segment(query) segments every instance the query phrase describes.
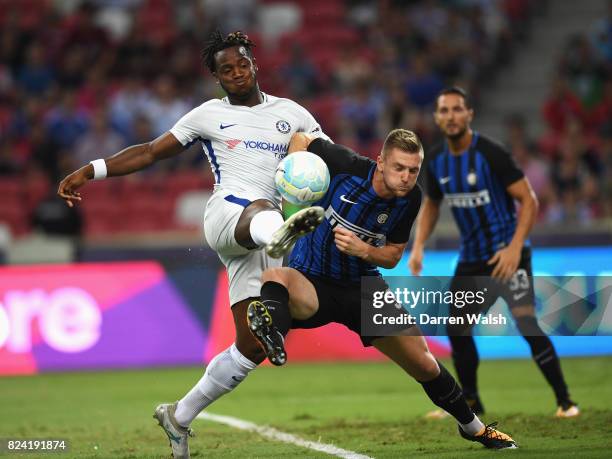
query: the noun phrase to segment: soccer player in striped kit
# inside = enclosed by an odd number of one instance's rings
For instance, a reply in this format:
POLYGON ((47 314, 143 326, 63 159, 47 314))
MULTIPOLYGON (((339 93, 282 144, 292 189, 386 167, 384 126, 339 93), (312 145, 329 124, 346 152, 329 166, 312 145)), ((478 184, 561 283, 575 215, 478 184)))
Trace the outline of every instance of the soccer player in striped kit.
MULTIPOLYGON (((535 300, 532 280, 531 251, 528 236, 537 215, 537 200, 527 179, 504 148, 485 136, 471 129, 473 114, 466 92, 457 86, 442 91, 437 98, 434 115, 435 121, 445 137, 445 141, 431 150, 426 157, 424 172, 426 195, 418 221, 415 238, 409 261, 409 268, 415 276, 421 272, 425 243, 436 225, 442 199, 446 198, 461 234, 461 247, 452 287, 458 289, 467 284, 474 285, 475 275, 492 279, 487 285, 495 288, 496 295, 486 295, 489 301, 480 308, 485 312, 501 295, 507 303, 519 330, 529 345, 535 362, 554 391, 558 407, 556 417, 572 417, 579 414, 578 406, 571 400, 554 346, 538 325, 535 315, 535 300), (514 200, 521 204, 517 217, 514 200)), ((470 330, 457 327, 447 328, 452 348, 453 361, 466 398, 476 413, 485 412, 479 397, 477 382, 478 353, 470 330)), ((446 413, 438 411, 429 413, 428 417, 445 417, 446 413)))
MULTIPOLYGON (((494 424, 486 425, 473 413, 454 378, 429 352, 425 339, 417 328, 409 326, 402 330, 376 329, 377 336, 362 335, 361 306, 372 302, 375 293, 388 291, 377 267, 394 267, 401 258, 420 207, 422 193, 416 182, 423 158, 422 144, 415 134, 403 129, 395 129, 388 134, 377 161, 360 156, 348 148, 305 133, 293 134, 289 152, 307 150, 321 157, 327 164, 331 177, 330 186, 325 196, 314 204, 325 208, 325 219, 313 232, 299 239, 290 256, 289 267, 271 268, 264 272, 260 298, 248 306, 248 324, 272 363, 279 366, 286 362, 287 356, 284 347, 284 338, 291 328, 316 328, 332 322, 340 323, 359 335, 364 346, 373 346, 419 382, 434 404, 452 414, 457 421, 461 437, 493 449, 517 448, 516 444, 510 436, 496 429, 494 424), (361 283, 363 277, 372 282, 361 283)), ((392 317, 402 313, 393 302, 384 308, 385 316, 392 317)))

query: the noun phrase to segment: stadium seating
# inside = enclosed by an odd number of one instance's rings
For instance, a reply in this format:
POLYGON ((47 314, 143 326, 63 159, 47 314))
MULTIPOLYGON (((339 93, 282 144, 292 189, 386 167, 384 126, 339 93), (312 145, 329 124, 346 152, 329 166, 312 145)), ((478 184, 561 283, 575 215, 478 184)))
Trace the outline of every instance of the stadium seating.
MULTIPOLYGON (((0 1, 0 26, 6 36, 0 62, 0 144, 10 155, 0 159, 0 222, 8 223, 14 235, 26 234, 30 230, 29 216, 38 203, 56 189, 59 171, 78 167, 71 144, 60 148, 50 140, 56 133, 46 132, 49 141, 42 158, 39 144, 30 143, 28 135, 35 126, 46 130, 58 110, 59 101, 75 93, 75 115, 85 126, 95 110, 110 113, 109 100, 124 89, 125 81, 137 80, 139 96, 127 96, 114 126, 127 145, 134 142, 128 120, 142 109, 140 98, 153 98, 153 82, 162 72, 174 78, 178 97, 195 107, 202 99, 218 96, 216 85, 201 84, 202 72, 185 72, 184 64, 171 49, 179 39, 181 48, 195 54, 212 28, 224 26, 224 18, 191 2, 173 2, 169 0, 142 0, 135 9, 130 2, 111 6, 122 9, 128 31, 119 35, 95 15, 108 13, 105 1, 68 4, 46 0, 0 1), (44 95, 31 93, 19 77, 29 59, 30 43, 45 43, 42 68, 48 70, 54 80, 44 95), (61 163, 56 170, 49 170, 52 163, 61 163), (87 84, 98 81, 93 90, 87 84)), ((503 27, 528 27, 535 11, 547 8, 534 0, 503 0, 485 8, 496 8, 497 26, 491 29, 472 2, 454 2, 452 9, 443 1, 380 2, 375 5, 337 0, 260 0, 244 16, 256 19, 247 34, 259 45, 253 50, 258 60, 260 86, 268 93, 295 99, 285 78, 292 68, 292 47, 298 44, 315 71, 316 89, 296 99, 315 115, 326 133, 375 158, 384 130, 394 127, 385 119, 377 120, 376 138, 364 146, 347 127, 349 120, 339 107, 353 97, 347 78, 363 78, 370 96, 385 105, 395 90, 403 91, 411 72, 410 58, 416 51, 424 56, 433 75, 447 79, 445 83, 460 81, 472 90, 504 68, 494 60, 497 44, 503 42, 506 50, 519 50, 525 36, 503 27), (466 32, 464 47, 455 48, 452 39, 442 33, 432 36, 426 24, 412 24, 411 17, 427 17, 430 6, 438 11, 436 21, 452 16, 466 32), (348 50, 363 61, 358 70, 343 58, 348 50), (449 65, 448 51, 463 65, 449 65)), ((188 191, 210 191, 214 177, 199 162, 195 170, 193 156, 179 157, 172 165, 137 176, 87 184, 82 205, 86 235, 140 230, 160 231, 182 227, 173 218, 177 211, 177 200, 188 191), (135 218, 145 210, 150 217, 135 218)), ((567 79, 570 92, 566 97, 580 104, 581 117, 606 170, 601 175, 602 191, 609 173, 601 133, 608 132, 611 86, 602 87, 600 100, 577 100, 581 82, 573 60, 577 49, 589 48, 589 41, 578 36, 560 53, 560 76, 567 79)), ((554 101, 543 109, 552 131, 536 140, 542 157, 552 171, 567 122, 559 123, 554 101)), ((434 141, 430 107, 416 107, 406 98, 404 112, 389 118, 383 109, 378 116, 395 120, 419 120, 415 127, 426 146, 434 141)), ((602 75, 598 44, 592 43, 589 81, 596 81, 602 75)), ((598 211, 593 214, 607 217, 612 206, 606 193, 600 193, 598 198, 587 204, 598 211)))

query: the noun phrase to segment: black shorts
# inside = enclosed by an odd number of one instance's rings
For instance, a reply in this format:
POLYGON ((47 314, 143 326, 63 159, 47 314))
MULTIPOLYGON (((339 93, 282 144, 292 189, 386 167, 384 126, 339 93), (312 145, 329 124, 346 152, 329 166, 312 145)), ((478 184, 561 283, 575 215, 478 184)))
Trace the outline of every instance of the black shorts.
POLYGON ((485 302, 477 307, 452 308, 454 315, 462 315, 477 312, 486 312, 500 297, 504 299, 510 309, 519 306, 535 305, 535 294, 534 290, 530 248, 526 247, 522 249, 519 267, 508 283, 502 284, 490 277, 495 265, 488 265, 486 261, 478 262, 464 262, 457 265, 451 284, 451 290, 455 292, 459 290, 468 291, 476 291, 486 289, 485 302))
MULTIPOLYGON (((310 329, 320 327, 330 323, 340 323, 359 335, 363 345, 367 347, 372 346, 372 341, 381 336, 361 336, 361 309, 362 295, 368 296, 367 292, 362 293, 361 282, 349 283, 312 275, 299 271, 303 275, 312 283, 317 294, 319 305, 318 311, 311 317, 305 320, 292 319, 292 328, 299 329, 310 329)), ((380 278, 381 285, 380 290, 387 289, 384 279, 380 278)))

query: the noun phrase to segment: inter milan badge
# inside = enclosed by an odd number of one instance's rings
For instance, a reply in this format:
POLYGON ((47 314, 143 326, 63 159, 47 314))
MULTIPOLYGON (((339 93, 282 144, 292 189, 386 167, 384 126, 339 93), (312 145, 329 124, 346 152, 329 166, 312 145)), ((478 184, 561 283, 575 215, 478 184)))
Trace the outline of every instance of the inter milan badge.
POLYGON ((286 121, 284 120, 280 120, 276 123, 276 127, 278 131, 284 134, 286 134, 290 132, 291 128, 290 124, 286 121))
POLYGON ((382 212, 384 213, 379 214, 377 218, 377 222, 380 224, 384 224, 387 220, 389 216, 389 214, 382 212))
POLYGON ((477 177, 476 173, 472 170, 467 174, 466 180, 467 178, 467 183, 471 186, 472 186, 476 185, 477 181, 477 177))

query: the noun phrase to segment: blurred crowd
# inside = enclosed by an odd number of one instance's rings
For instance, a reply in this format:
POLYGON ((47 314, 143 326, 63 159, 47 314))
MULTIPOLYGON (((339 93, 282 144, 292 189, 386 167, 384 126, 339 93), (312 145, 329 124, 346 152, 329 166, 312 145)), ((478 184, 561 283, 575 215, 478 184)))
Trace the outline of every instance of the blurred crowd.
MULTIPOLYGON (((221 95, 199 59, 202 45, 212 30, 245 30, 255 42, 262 91, 291 98, 308 107, 335 141, 355 146, 362 152, 375 156, 384 133, 398 125, 416 130, 427 145, 437 137, 431 115, 436 93, 450 82, 470 90, 477 104, 480 88, 494 80, 529 38, 531 21, 548 3, 535 0, 345 0, 301 0, 290 2, 263 0, 0 0, 0 177, 45 177, 51 192, 64 174, 91 160, 109 155, 129 145, 149 141, 169 129, 182 115, 209 98, 221 95)), ((581 221, 612 215, 610 200, 612 82, 609 77, 612 54, 609 16, 586 34, 574 37, 564 47, 549 98, 541 111, 549 130, 543 138, 533 139, 519 114, 508 119, 507 143, 532 182, 543 204, 541 219, 551 222, 581 221)), ((194 147, 187 153, 157 165, 151 173, 159 177, 207 168, 201 149, 194 147)))
POLYGON ((541 110, 548 131, 538 139, 531 139, 520 115, 508 120, 508 143, 530 179, 542 205, 542 218, 551 224, 560 223, 589 224, 593 219, 612 216, 612 0, 608 4, 608 15, 592 25, 588 33, 572 36, 563 46, 557 65, 557 70, 550 83, 550 91, 541 110))

